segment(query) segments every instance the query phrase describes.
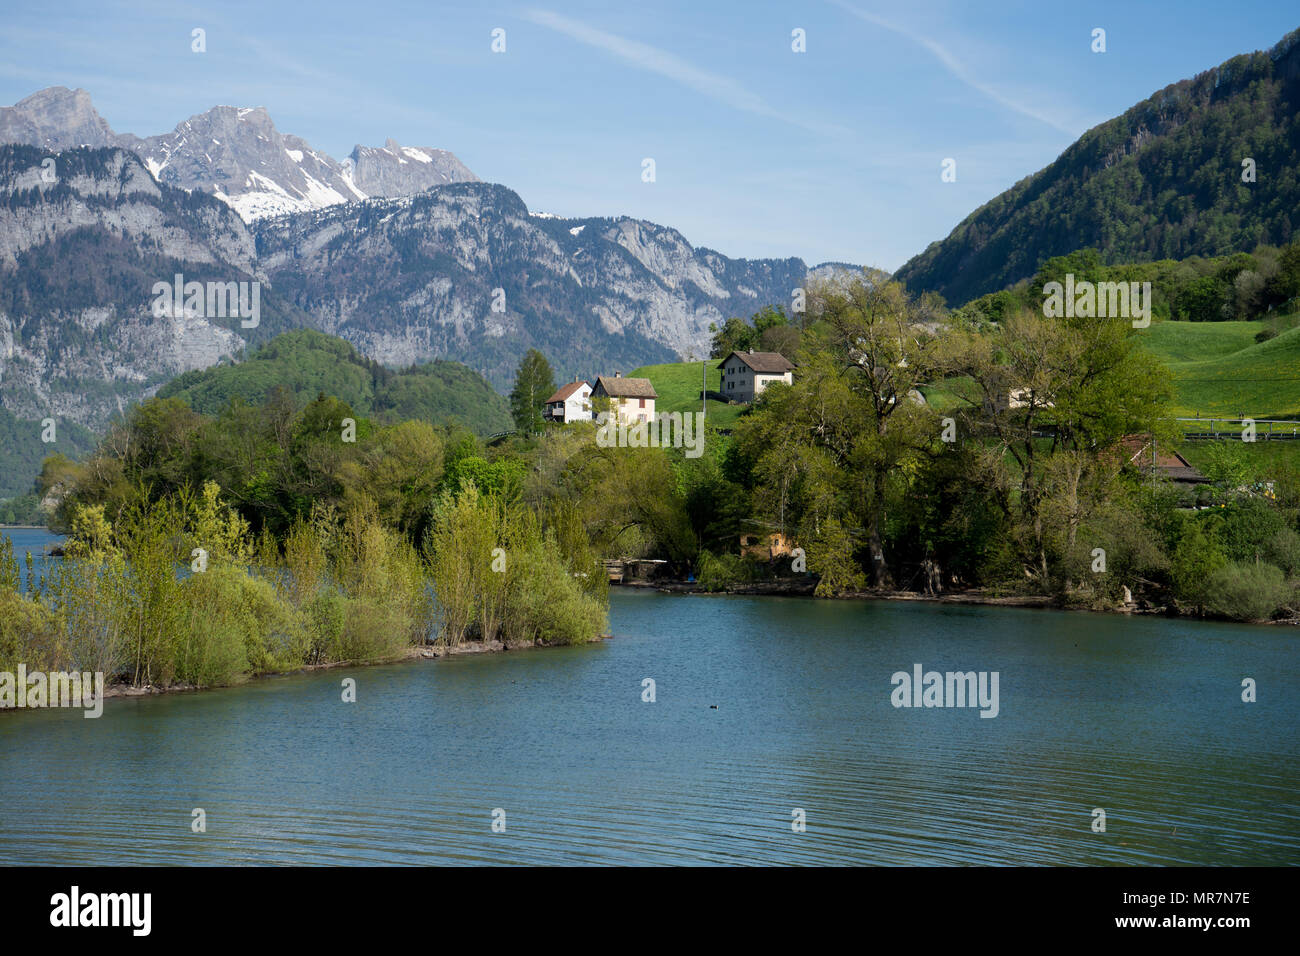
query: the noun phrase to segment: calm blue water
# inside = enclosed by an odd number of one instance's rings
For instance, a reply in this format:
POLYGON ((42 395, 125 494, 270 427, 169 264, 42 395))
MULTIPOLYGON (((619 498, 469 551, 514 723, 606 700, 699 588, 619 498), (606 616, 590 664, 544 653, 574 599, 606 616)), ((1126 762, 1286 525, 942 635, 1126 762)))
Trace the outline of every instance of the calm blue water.
POLYGON ((30 552, 33 560, 33 569, 38 580, 43 574, 47 574, 49 570, 59 559, 50 557, 47 553, 47 547, 65 541, 64 537, 53 535, 42 529, 14 528, 0 529, 0 535, 8 537, 12 543, 15 557, 18 562, 21 587, 27 588, 27 572, 25 562, 25 555, 30 552))
POLYGON ((99 721, 61 710, 0 714, 0 863, 466 863, 1293 864, 1300 862, 1297 732, 1300 720, 1296 630, 1010 609, 773 598, 677 596, 615 589, 610 610, 615 640, 583 648, 541 650, 288 676, 203 693, 109 701, 99 721), (1000 716, 982 720, 975 709, 896 709, 890 705, 891 675, 918 662, 932 669, 1000 672, 1000 716), (1242 677, 1258 680, 1258 703, 1240 701, 1242 677), (357 680, 358 702, 340 701, 342 678, 357 680), (194 807, 207 810, 207 833, 190 833, 194 807), (1107 810, 1107 833, 1090 832, 1094 807, 1107 810), (807 832, 791 832, 793 809, 806 810, 807 832), (505 810, 506 833, 491 832, 493 809, 505 810), (656 703, 641 700, 645 677, 656 680, 656 703))

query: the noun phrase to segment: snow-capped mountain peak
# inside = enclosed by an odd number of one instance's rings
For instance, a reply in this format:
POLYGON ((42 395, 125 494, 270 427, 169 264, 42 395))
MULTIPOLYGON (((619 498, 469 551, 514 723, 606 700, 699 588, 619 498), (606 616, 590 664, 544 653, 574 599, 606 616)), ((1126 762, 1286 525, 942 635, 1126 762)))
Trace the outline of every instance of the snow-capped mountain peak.
POLYGON ((117 135, 94 108, 86 91, 54 87, 34 93, 14 106, 0 108, 0 142, 16 142, 58 150, 81 146, 119 146, 136 151, 157 180, 170 185, 210 193, 231 205, 246 222, 369 198, 413 195, 434 186, 479 179, 451 153, 430 147, 405 147, 390 139, 380 148, 357 146, 343 163, 316 149, 300 137, 279 132, 265 107, 218 106, 185 120, 169 133, 142 139, 129 134, 117 135))

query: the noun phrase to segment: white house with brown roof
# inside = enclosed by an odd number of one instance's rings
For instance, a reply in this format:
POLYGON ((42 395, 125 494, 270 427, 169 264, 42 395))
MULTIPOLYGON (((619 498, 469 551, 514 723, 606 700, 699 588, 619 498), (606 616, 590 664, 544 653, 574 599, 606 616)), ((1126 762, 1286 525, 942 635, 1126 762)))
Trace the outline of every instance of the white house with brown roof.
POLYGON ((593 399, 608 399, 610 408, 610 422, 629 424, 653 421, 655 414, 655 402, 658 397, 649 379, 641 378, 622 377, 620 372, 611 377, 600 375, 591 394, 593 399))
POLYGON ((545 403, 544 416, 547 421, 563 423, 584 420, 591 420, 592 416, 590 400, 592 388, 588 382, 579 380, 560 387, 545 403))
POLYGON ((733 351, 720 362, 721 378, 721 394, 730 401, 750 403, 772 382, 782 382, 792 385, 792 371, 794 367, 784 356, 775 352, 757 352, 750 350, 745 352, 733 351))

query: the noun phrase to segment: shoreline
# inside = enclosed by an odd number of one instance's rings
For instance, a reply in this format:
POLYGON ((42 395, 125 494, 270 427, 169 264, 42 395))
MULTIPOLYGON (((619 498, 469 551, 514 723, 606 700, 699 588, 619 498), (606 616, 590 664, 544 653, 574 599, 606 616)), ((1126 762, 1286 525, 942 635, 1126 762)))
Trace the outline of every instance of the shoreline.
MULTIPOLYGON (((581 647, 613 639, 613 634, 603 634, 590 638, 582 644, 564 645, 467 641, 455 646, 437 645, 410 646, 401 654, 390 658, 361 662, 332 662, 306 665, 292 670, 258 674, 236 684, 213 686, 200 686, 179 684, 162 687, 155 685, 138 686, 118 683, 105 686, 102 700, 128 699, 186 693, 193 693, 232 688, 275 677, 290 677, 322 670, 362 668, 384 665, 399 664, 469 655, 490 654, 548 649, 555 647, 581 647)), ((0 714, 30 710, 67 709, 43 707, 0 707, 0 714)))
POLYGON ((803 597, 819 600, 856 600, 895 601, 972 606, 1015 607, 1126 616, 1153 616, 1253 626, 1300 626, 1300 617, 1275 620, 1243 621, 1203 616, 1164 606, 1156 607, 1126 606, 1104 607, 1072 606, 1062 603, 1051 595, 993 595, 978 589, 930 594, 920 592, 893 590, 867 590, 851 592, 828 598, 814 595, 815 584, 797 584, 790 582, 769 582, 738 586, 718 591, 705 591, 694 584, 682 581, 630 581, 611 586, 656 590, 665 593, 705 596, 772 596, 803 597))

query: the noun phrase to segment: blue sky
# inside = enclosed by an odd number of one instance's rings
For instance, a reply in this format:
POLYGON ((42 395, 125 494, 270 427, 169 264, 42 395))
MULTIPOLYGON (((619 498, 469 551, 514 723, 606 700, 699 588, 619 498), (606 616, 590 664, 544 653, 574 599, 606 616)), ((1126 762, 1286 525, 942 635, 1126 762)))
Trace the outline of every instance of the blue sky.
POLYGON ((671 2, 334 2, 5 2, 0 25, 0 103, 6 105, 51 84, 85 88, 114 130, 152 136, 213 105, 266 106, 277 126, 342 159, 356 143, 379 146, 390 135, 404 144, 449 148, 482 178, 512 187, 531 209, 569 216, 626 214, 677 227, 690 242, 734 256, 801 256, 809 262, 848 261, 893 269, 949 231, 974 208, 1051 161, 1083 132, 1163 87, 1243 52, 1267 48, 1300 23, 1287 4, 1249 0, 1164 3, 990 3, 864 0, 671 2), (192 28, 206 29, 207 52, 190 52, 192 28), (1106 53, 1090 51, 1095 27, 1106 29, 1106 53), (941 182, 941 163, 956 159, 957 182, 941 182), (642 159, 655 159, 656 182, 642 182, 642 159), (505 29, 506 52, 491 52, 494 28, 505 29), (793 29, 806 33, 806 53, 791 51, 793 29))

